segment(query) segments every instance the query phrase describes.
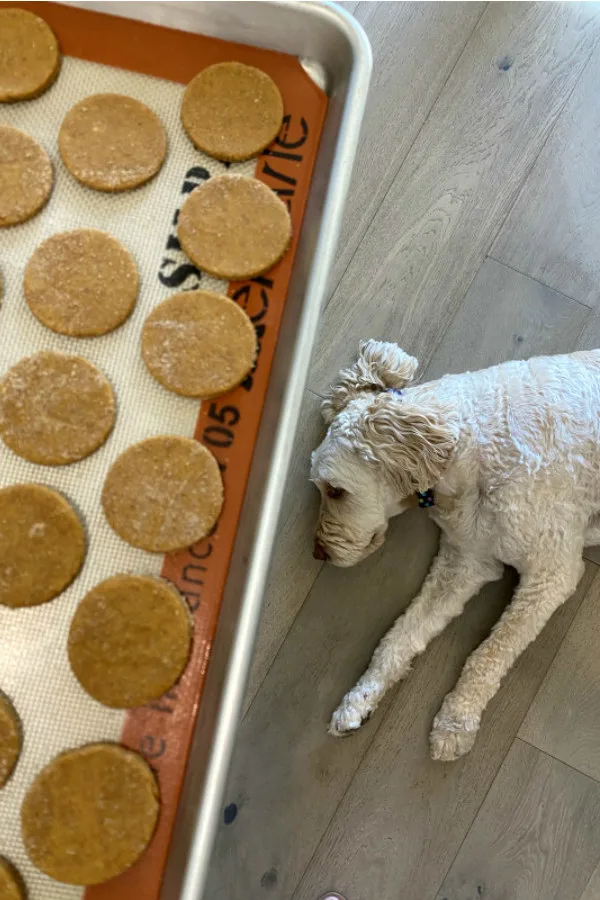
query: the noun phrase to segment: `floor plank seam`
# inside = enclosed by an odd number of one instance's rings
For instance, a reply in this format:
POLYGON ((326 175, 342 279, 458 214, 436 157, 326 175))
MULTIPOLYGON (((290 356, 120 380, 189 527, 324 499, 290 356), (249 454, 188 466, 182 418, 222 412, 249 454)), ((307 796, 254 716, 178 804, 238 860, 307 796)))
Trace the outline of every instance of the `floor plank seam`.
MULTIPOLYGON (((546 137, 542 142, 538 152, 524 175, 522 180, 516 191, 513 201, 509 204, 506 212, 498 228, 490 240, 486 251, 477 270, 473 276, 462 297, 438 341, 432 350, 423 368, 424 374, 460 310, 462 304, 476 277, 479 270, 488 257, 501 265, 505 265, 510 269, 514 268, 491 255, 491 251, 512 210, 517 203, 534 168, 542 152, 554 131, 567 105, 585 73, 596 50, 600 44, 600 38, 597 38, 583 66, 580 74, 553 121, 546 137)), ((594 308, 558 291, 555 292, 588 309, 594 308)), ((470 36, 470 40, 488 8, 489 4, 484 10, 470 36)), ((518 274, 531 277, 516 269, 512 269, 518 274)), ((539 281, 541 285, 552 290, 556 290, 539 281)), ((466 44, 461 54, 466 50, 466 44)), ((538 280, 532 277, 533 282, 538 280)), ((580 335, 584 332, 582 327, 580 335)), ((441 93, 436 100, 437 102, 441 93)))
MULTIPOLYGON (((456 861, 476 819, 488 796, 511 749, 518 740, 541 752, 545 752, 519 736, 519 732, 528 713, 535 701, 549 671, 574 623, 581 606, 596 579, 600 566, 591 562, 587 564, 593 566, 596 570, 587 589, 582 595, 572 620, 549 663, 540 684, 529 705, 524 712, 515 731, 515 736, 500 761, 478 807, 475 812, 459 846, 436 890, 430 900, 435 900, 456 861)), ((588 775, 594 783, 600 783, 588 775)), ((547 757, 552 755, 546 753, 547 757)))
MULTIPOLYGON (((589 887, 592 882, 597 871, 598 867, 592 872, 584 887, 580 900, 585 897, 589 887)), ((600 859, 598 864, 600 866, 600 859)))
POLYGON ((595 309, 580 301, 567 295, 560 291, 498 259, 489 253, 494 241, 491 241, 487 252, 468 285, 449 321, 425 362, 422 368, 423 380, 427 381, 427 371, 430 364, 435 357, 441 345, 445 339, 455 320, 460 313, 462 305, 482 267, 488 259, 519 275, 528 279, 551 291, 563 299, 587 310, 589 314, 583 322, 574 345, 575 346, 587 327, 590 318, 594 313, 595 309))
POLYGON ((538 161, 543 151, 554 132, 561 117, 574 92, 582 79, 588 67, 593 56, 600 44, 600 38, 597 38, 593 45, 580 73, 551 124, 545 139, 541 143, 541 145, 530 166, 525 173, 521 182, 516 191, 515 196, 493 237, 489 245, 490 249, 493 248, 494 244, 505 225, 512 210, 518 202, 525 188, 526 184, 538 161))
POLYGON ((436 889, 431 896, 429 900, 436 900, 465 843, 469 836, 474 823, 482 808, 511 749, 515 745, 516 736, 507 748, 506 752, 500 761, 487 789, 484 793, 481 802, 475 811, 469 825, 466 829, 462 839, 454 855, 436 889))
POLYGON ((365 228, 363 234, 335 285, 331 289, 321 312, 322 317, 343 280, 350 266, 377 214, 394 184, 425 125, 435 109, 451 77, 463 56, 472 38, 480 24, 490 5, 489 1, 484 7, 480 15, 468 35, 462 48, 448 74, 416 132, 414 137, 400 161, 396 170, 391 178, 387 189, 365 228))
MULTIPOLYGON (((342 747, 327 734, 327 717, 353 678, 366 640, 395 609, 398 577, 403 605, 417 595, 435 537, 433 522, 423 515, 415 529, 401 525, 397 533, 413 552, 398 576, 397 542, 372 567, 345 577, 311 559, 316 513, 306 476, 311 452, 325 430, 319 408, 361 339, 393 340, 420 358, 418 382, 433 382, 447 372, 481 369, 508 359, 566 353, 600 345, 596 197, 599 180, 594 137, 600 109, 594 88, 600 63, 600 18, 584 7, 492 7, 489 0, 455 18, 429 4, 416 14, 356 0, 341 5, 363 25, 377 51, 370 103, 382 106, 368 116, 356 160, 374 158, 367 180, 357 177, 347 199, 352 207, 322 311, 323 348, 316 348, 306 392, 304 440, 296 439, 294 473, 282 524, 281 557, 266 591, 255 669, 247 684, 233 771, 229 776, 213 860, 212 897, 274 897, 278 900, 315 900, 327 889, 342 891, 349 900, 431 900, 507 890, 518 900, 532 900, 531 895, 573 900, 600 900, 600 771, 594 763, 598 732, 593 691, 595 602, 600 588, 600 548, 584 550, 585 573, 576 593, 530 650, 482 721, 483 746, 456 766, 430 762, 427 737, 442 678, 435 653, 424 665, 420 680, 396 686, 362 734, 342 747), (381 272, 381 299, 373 289, 372 267, 381 272), (363 603, 366 595, 384 604, 374 612, 363 603), (411 58, 398 64, 398 39, 411 58)), ((488 594, 492 609, 477 611, 449 640, 441 665, 456 668, 461 654, 509 602, 514 583, 507 578, 488 594)))
MULTIPOLYGON (((600 570, 600 565, 594 561, 585 559, 586 565, 586 569, 592 569, 593 573, 588 586, 586 590, 582 593, 580 601, 569 625, 565 632, 555 653, 550 661, 542 678, 528 708, 519 724, 515 734, 517 738, 529 711, 534 704, 542 689, 547 676, 563 644, 567 638, 575 624, 579 612, 584 601, 593 587, 598 577, 600 570)), ((530 743, 523 738, 519 738, 526 743, 530 743)))
POLYGON ((323 562, 318 569, 314 578, 291 622, 289 627, 277 649, 261 680, 255 690, 247 709, 241 718, 241 722, 245 721, 252 708, 257 697, 268 675, 276 661, 282 648, 286 641, 306 601, 309 597, 314 587, 323 568, 324 564, 323 562))
POLYGON ((547 750, 536 745, 527 739, 517 735, 514 740, 527 745, 541 754, 554 761, 560 765, 585 778, 592 782, 595 785, 600 785, 600 779, 596 779, 591 775, 581 770, 562 759, 554 755, 547 750))
MULTIPOLYGON (((341 796, 326 824, 321 832, 319 839, 304 868, 293 891, 289 896, 289 900, 296 900, 298 893, 316 855, 330 827, 343 803, 345 798, 357 775, 361 768, 363 763, 379 732, 391 711, 391 704, 388 704, 388 708, 380 718, 380 722, 374 730, 371 740, 366 743, 364 751, 358 759, 357 764, 343 791, 341 796)), ((323 890, 336 890, 332 886, 323 890)))
POLYGON ((563 292, 541 280, 515 267, 496 257, 492 253, 488 253, 485 259, 489 259, 521 276, 530 280, 553 292, 565 300, 576 304, 592 312, 595 312, 595 307, 588 304, 563 292))
MULTIPOLYGON (((451 314, 448 322, 446 326, 443 330, 439 339, 429 354, 423 365, 421 365, 421 359, 419 362, 419 367, 422 372, 422 378, 416 379, 420 384, 427 380, 427 372, 430 365, 446 336, 460 312, 462 305, 488 255, 484 254, 480 263, 476 269, 466 288, 460 301, 456 304, 456 308, 451 314)), ((490 243, 489 248, 493 245, 490 243)))

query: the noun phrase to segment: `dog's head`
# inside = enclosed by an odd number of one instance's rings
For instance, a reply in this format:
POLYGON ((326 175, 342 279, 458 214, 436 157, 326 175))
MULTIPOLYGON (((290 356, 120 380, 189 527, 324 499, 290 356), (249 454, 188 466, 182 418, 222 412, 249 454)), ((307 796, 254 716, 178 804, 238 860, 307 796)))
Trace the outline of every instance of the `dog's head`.
POLYGON ((447 467, 457 440, 456 428, 449 411, 431 399, 417 404, 399 392, 411 382, 419 363, 394 344, 371 340, 360 344, 358 361, 350 368, 341 372, 339 381, 322 405, 322 414, 328 429, 325 439, 313 453, 311 478, 321 493, 321 507, 315 538, 315 556, 341 566, 354 565, 383 544, 389 518, 416 504, 415 493, 427 490, 436 484, 447 467))

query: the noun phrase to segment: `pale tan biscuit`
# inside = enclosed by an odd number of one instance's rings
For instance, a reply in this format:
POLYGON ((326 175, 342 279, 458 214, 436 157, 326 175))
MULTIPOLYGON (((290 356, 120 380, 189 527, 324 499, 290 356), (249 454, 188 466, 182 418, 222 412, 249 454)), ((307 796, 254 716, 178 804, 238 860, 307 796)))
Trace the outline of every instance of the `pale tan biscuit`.
POLYGON ((184 600, 172 585, 153 577, 128 575, 117 575, 104 581, 89 591, 79 605, 72 621, 68 643, 68 656, 74 673, 85 690, 98 701, 109 707, 124 708, 139 706, 161 697, 180 677, 188 661, 191 641, 192 621, 184 600))
POLYGON ((225 296, 198 290, 175 294, 155 308, 145 322, 142 332, 142 356, 151 374, 166 388, 184 396, 208 398, 227 392, 239 384, 251 370, 256 359, 257 345, 255 329, 249 317, 236 303, 225 296))
POLYGON ((8 447, 20 456, 32 462, 48 465, 66 465, 82 459, 96 450, 105 442, 113 427, 116 413, 113 391, 105 376, 94 366, 83 358, 51 352, 42 352, 22 360, 11 368, 0 383, 0 435, 8 447))
POLYGON ((257 155, 275 139, 281 126, 284 112, 282 97, 274 81, 260 69, 237 62, 224 62, 207 67, 194 77, 187 87, 183 98, 181 112, 182 124, 195 146, 216 159, 231 161, 243 161, 257 155))
MULTIPOLYGON (((0 789, 4 786, 10 777, 17 763, 22 748, 22 734, 20 721, 12 704, 6 696, 0 693, 0 789)), ((2 878, 0 868, 0 884, 2 878)), ((0 889, 0 900, 2 895, 0 889)))
POLYGON ((112 236, 103 232, 89 229, 81 229, 52 235, 38 247, 25 268, 24 285, 25 298, 33 314, 47 327, 56 332, 75 337, 102 335, 113 330, 123 323, 131 313, 137 299, 139 280, 135 262, 127 250, 112 236))
POLYGON ((65 166, 79 182, 98 191, 116 192, 135 188, 149 181, 161 168, 167 152, 166 132, 158 117, 146 106, 133 98, 117 94, 97 94, 84 99, 74 106, 66 115, 59 132, 59 150, 65 166))
POLYGON ((32 13, 18 8, 1 8, 0 13, 0 102, 8 102, 31 99, 42 93, 53 83, 60 68, 60 53, 57 40, 53 32, 44 20, 32 13))
POLYGON ((15 867, 4 858, 0 856, 0 900, 26 900, 26 894, 23 882, 15 867))
POLYGON ((195 264, 208 273, 229 280, 244 280, 261 274, 274 266, 283 256, 291 240, 291 220, 285 204, 265 185, 256 179, 238 175, 224 175, 212 178, 194 190, 183 205, 178 222, 178 237, 185 251, 195 264))
POLYGON ((199 541, 209 533, 219 517, 223 502, 223 486, 218 464, 209 450, 194 440, 177 436, 159 436, 142 441, 128 448, 117 458, 106 478, 102 495, 103 508, 109 523, 122 539, 136 547, 154 552, 169 552, 185 548, 199 541))
POLYGON ((31 484, 18 484, 0 490, 0 604, 14 608, 41 604, 59 595, 72 581, 80 570, 85 554, 85 533, 77 515, 69 503, 57 492, 41 485, 31 484))
POLYGON ((51 162, 45 150, 30 136, 10 126, 0 125, 0 227, 21 223, 35 215, 46 203, 52 190, 53 182, 53 174, 51 162))
POLYGON ((54 759, 39 773, 25 797, 21 810, 21 829, 25 848, 33 864, 43 872, 58 881, 70 884, 89 885, 101 883, 125 871, 139 858, 152 838, 157 822, 159 810, 158 786, 153 772, 140 755, 115 744, 98 743, 67 751, 54 759))

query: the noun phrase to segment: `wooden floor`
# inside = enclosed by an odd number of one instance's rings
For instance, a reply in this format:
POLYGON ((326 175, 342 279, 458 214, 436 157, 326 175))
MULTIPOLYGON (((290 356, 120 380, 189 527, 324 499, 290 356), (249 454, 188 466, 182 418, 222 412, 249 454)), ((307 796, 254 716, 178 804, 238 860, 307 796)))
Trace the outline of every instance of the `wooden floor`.
POLYGON ((319 399, 341 366, 350 362, 359 338, 386 337, 420 358, 424 378, 519 357, 600 346, 600 10, 595 3, 345 3, 367 30, 375 57, 373 82, 355 177, 304 408, 258 644, 207 893, 208 900, 314 900, 328 888, 360 900, 600 900, 600 550, 589 551, 586 574, 578 590, 516 666, 486 713, 475 750, 460 762, 445 765, 429 761, 427 737, 432 718, 470 651, 482 640, 508 600, 515 581, 511 576, 485 590, 418 661, 410 678, 392 693, 371 721, 352 739, 337 742, 325 734, 330 713, 364 668, 379 637, 416 593, 435 552, 438 535, 424 513, 415 510, 393 521, 386 547, 355 570, 335 570, 311 558, 311 533, 316 514, 316 493, 306 481, 310 451, 320 438, 319 399))

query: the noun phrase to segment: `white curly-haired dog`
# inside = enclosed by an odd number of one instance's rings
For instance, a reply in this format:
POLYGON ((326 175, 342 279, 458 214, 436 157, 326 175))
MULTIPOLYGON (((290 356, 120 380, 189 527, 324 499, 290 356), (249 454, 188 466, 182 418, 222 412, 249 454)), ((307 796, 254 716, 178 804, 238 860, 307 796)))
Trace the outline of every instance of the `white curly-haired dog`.
POLYGON ((470 656, 454 689, 446 696, 433 724, 430 740, 433 759, 453 760, 471 750, 484 711, 512 664, 541 630, 555 610, 572 594, 583 572, 583 546, 600 543, 600 350, 511 362, 477 372, 446 376, 437 381, 409 387, 419 364, 394 344, 371 340, 360 345, 357 363, 343 372, 322 407, 328 433, 313 455, 311 478, 320 490, 322 501, 315 543, 315 556, 339 566, 352 566, 383 545, 388 520, 413 505, 430 506, 428 512, 443 531, 439 553, 417 597, 381 641, 365 673, 333 714, 329 732, 339 737, 355 730, 373 713, 386 691, 409 672, 412 661, 486 583, 500 578, 505 564, 517 569, 521 578, 512 601, 488 637, 470 656))

